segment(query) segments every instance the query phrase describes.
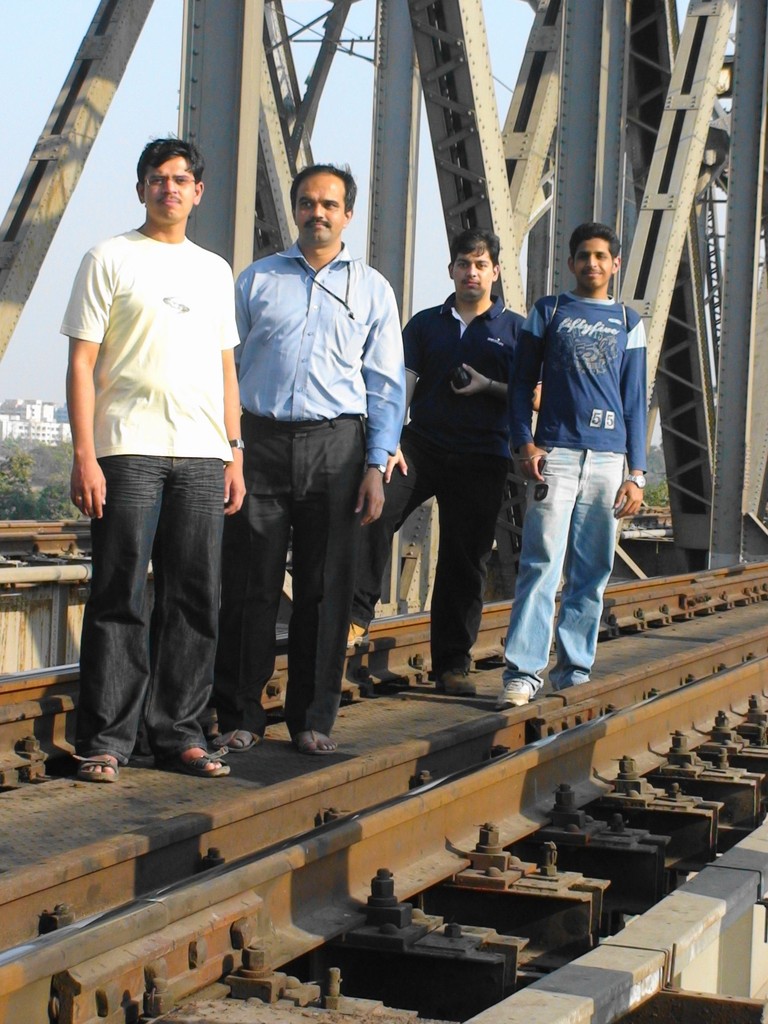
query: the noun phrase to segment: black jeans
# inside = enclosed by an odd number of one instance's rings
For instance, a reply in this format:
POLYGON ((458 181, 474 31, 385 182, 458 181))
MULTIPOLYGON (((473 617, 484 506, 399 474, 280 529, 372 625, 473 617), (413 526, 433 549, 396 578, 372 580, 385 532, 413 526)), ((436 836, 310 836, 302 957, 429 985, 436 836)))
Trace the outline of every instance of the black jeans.
POLYGON ((216 642, 224 495, 223 463, 216 459, 139 456, 110 456, 99 461, 106 478, 107 497, 103 518, 91 521, 93 576, 83 622, 80 663, 81 678, 76 734, 77 752, 85 757, 108 752, 126 764, 133 749, 143 708, 150 744, 157 759, 167 759, 205 743, 198 719, 206 706, 212 683, 216 642), (147 596, 147 573, 151 557, 154 576, 154 605, 150 614, 147 596))
POLYGON ((285 717, 291 735, 310 729, 329 735, 339 706, 358 540, 361 530, 354 508, 365 466, 365 437, 360 416, 307 423, 285 423, 244 413, 242 420, 246 498, 241 512, 225 521, 220 628, 213 698, 222 731, 240 727, 261 734, 267 724, 260 696, 275 667, 275 632, 290 541, 292 548, 293 607, 289 626, 288 671, 285 717))
POLYGON ((471 651, 480 625, 487 564, 493 545, 496 520, 501 506, 509 461, 499 456, 457 453, 431 443, 405 427, 400 445, 408 465, 408 475, 404 476, 396 469, 386 490, 383 517, 361 530, 362 535, 351 621, 366 627, 372 619, 376 603, 381 595, 383 574, 389 557, 394 534, 417 507, 434 495, 438 504, 440 537, 431 609, 431 646, 432 668, 437 675, 449 670, 467 670, 471 662, 471 651))

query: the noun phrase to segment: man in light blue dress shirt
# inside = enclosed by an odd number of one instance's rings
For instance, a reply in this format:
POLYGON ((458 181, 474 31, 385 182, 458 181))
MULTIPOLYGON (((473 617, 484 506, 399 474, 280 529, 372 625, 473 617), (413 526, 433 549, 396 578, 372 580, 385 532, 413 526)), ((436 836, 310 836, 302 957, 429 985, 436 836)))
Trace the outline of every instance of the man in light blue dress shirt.
POLYGON ((329 737, 339 705, 359 529, 379 517, 384 503, 383 474, 388 456, 395 453, 404 416, 405 382, 400 321, 393 290, 380 274, 350 254, 341 237, 353 214, 356 186, 349 171, 329 165, 314 165, 299 172, 291 186, 291 202, 299 239, 289 249, 257 261, 241 274, 236 285, 236 314, 241 343, 238 353, 246 500, 225 533, 219 643, 213 699, 222 733, 219 742, 232 750, 247 749, 263 735, 266 720, 260 696, 274 670, 276 625, 289 546, 292 553, 293 610, 289 628, 288 669, 285 717, 294 744, 301 753, 329 754, 337 747, 329 737))

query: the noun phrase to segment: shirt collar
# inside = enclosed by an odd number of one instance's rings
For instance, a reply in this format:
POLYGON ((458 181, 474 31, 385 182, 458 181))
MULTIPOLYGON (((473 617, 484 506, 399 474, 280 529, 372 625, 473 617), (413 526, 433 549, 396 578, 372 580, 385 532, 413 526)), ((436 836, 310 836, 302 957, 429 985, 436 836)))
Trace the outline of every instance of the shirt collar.
MULTIPOLYGON (((496 318, 504 311, 505 307, 503 300, 499 297, 491 294, 492 304, 484 313, 479 315, 485 318, 491 320, 496 318)), ((445 314, 452 315, 452 310, 455 306, 456 293, 452 293, 445 301, 441 308, 441 313, 445 314)))
MULTIPOLYGON (((312 269, 306 260, 299 246, 297 240, 288 249, 277 254, 282 257, 293 260, 300 259, 311 271, 312 269)), ((337 262, 350 263, 355 260, 346 244, 342 243, 342 249, 332 261, 326 266, 330 266, 337 262)))

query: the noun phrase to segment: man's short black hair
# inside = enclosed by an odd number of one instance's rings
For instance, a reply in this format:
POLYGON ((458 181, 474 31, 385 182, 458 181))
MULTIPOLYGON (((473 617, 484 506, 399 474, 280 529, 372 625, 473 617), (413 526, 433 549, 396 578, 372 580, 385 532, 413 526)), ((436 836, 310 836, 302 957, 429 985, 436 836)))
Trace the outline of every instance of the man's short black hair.
POLYGON ((592 238, 600 238, 608 243, 611 256, 615 259, 619 255, 621 244, 619 237, 611 227, 603 223, 597 222, 586 222, 579 225, 573 232, 569 241, 570 258, 574 258, 581 243, 592 238))
POLYGON ((295 211, 298 190, 302 182, 312 176, 320 174, 330 174, 336 176, 343 182, 345 189, 345 212, 353 211, 357 193, 357 186, 348 165, 338 166, 331 164, 314 164, 304 168, 297 173, 291 185, 290 193, 291 209, 295 211))
POLYGON ((202 155, 198 149, 193 143, 174 137, 154 139, 147 144, 142 152, 137 165, 137 177, 139 185, 144 182, 149 168, 157 168, 170 159, 177 157, 183 157, 187 162, 189 170, 193 175, 196 182, 201 181, 204 169, 204 163, 202 155))
POLYGON ((466 229, 451 239, 449 249, 452 265, 460 254, 475 253, 483 249, 487 251, 493 265, 497 266, 499 262, 500 242, 499 237, 489 231, 478 229, 466 229))

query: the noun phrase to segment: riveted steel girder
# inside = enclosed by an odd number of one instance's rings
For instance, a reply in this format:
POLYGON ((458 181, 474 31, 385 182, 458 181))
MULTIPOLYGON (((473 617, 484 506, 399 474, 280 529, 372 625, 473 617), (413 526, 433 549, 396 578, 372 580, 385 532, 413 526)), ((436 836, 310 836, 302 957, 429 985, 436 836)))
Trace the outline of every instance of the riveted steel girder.
MULTIPOLYGON (((450 236, 470 226, 493 230, 501 239, 502 251, 511 254, 518 252, 518 245, 513 233, 511 205, 499 123, 491 73, 481 0, 408 0, 419 67, 446 227, 450 236)), ((522 309, 524 301, 522 282, 516 260, 507 259, 502 270, 504 292, 510 307, 522 309)))
POLYGON ((549 159, 552 140, 557 121, 562 0, 541 0, 538 6, 514 92, 503 130, 503 141, 513 215, 513 233, 519 243, 525 236, 538 208, 542 206, 542 179, 549 159))
POLYGON ((751 528, 748 537, 744 531, 746 513, 761 514, 765 509, 753 507, 755 492, 761 497, 765 465, 765 432, 754 439, 758 446, 753 448, 751 406, 753 400, 764 406, 764 393, 749 388, 767 384, 763 361, 761 379, 754 379, 754 355, 763 191, 766 122, 766 50, 768 19, 765 4, 743 2, 738 4, 731 125, 731 140, 721 336, 719 356, 715 475, 713 499, 710 563, 714 568, 734 564, 746 557, 757 558, 768 550, 768 530, 751 528))
POLYGON ((556 158, 554 213, 551 239, 552 253, 551 266, 554 292, 570 286, 571 277, 568 268, 568 238, 576 225, 593 219, 594 187, 597 176, 598 108, 600 69, 602 2, 580 5, 572 0, 565 0, 563 16, 561 79, 556 158))
POLYGON ((403 321, 410 317, 412 310, 412 293, 420 99, 420 88, 411 38, 410 17, 407 0, 377 0, 373 147, 371 170, 371 197, 369 217, 369 262, 385 276, 394 289, 403 321))
POLYGON ((253 212, 255 204, 261 61, 264 12, 264 0, 186 0, 184 16, 184 45, 182 61, 182 100, 180 113, 181 135, 197 142, 209 162, 217 167, 216 182, 189 223, 188 234, 225 258, 238 270, 251 263, 253 242, 253 212))
POLYGON ((0 359, 4 353, 64 212, 75 187, 152 5, 152 0, 101 0, 38 141, 0 229, 0 359))
POLYGON ((692 4, 686 17, 647 181, 630 257, 625 267, 622 297, 645 318, 648 341, 649 383, 654 380, 675 282, 675 273, 685 239, 715 99, 717 74, 720 70, 735 0, 713 0, 692 4))
POLYGON ((657 23, 649 26, 639 9, 633 24, 633 47, 636 53, 635 108, 630 121, 632 128, 628 150, 636 192, 643 192, 623 281, 622 298, 644 316, 648 338, 648 384, 661 413, 663 442, 677 547, 682 568, 702 568, 708 546, 713 438, 713 405, 710 350, 703 305, 703 279, 699 256, 698 225, 694 205, 714 105, 717 75, 722 64, 733 5, 732 0, 690 4, 668 88, 664 91, 664 44, 660 33, 662 16, 666 18, 669 34, 668 49, 673 49, 676 35, 673 12, 657 10, 657 23), (651 54, 646 41, 649 35, 658 40, 659 85, 643 88, 642 69, 651 54), (653 154, 645 170, 646 152, 652 142, 653 154))

